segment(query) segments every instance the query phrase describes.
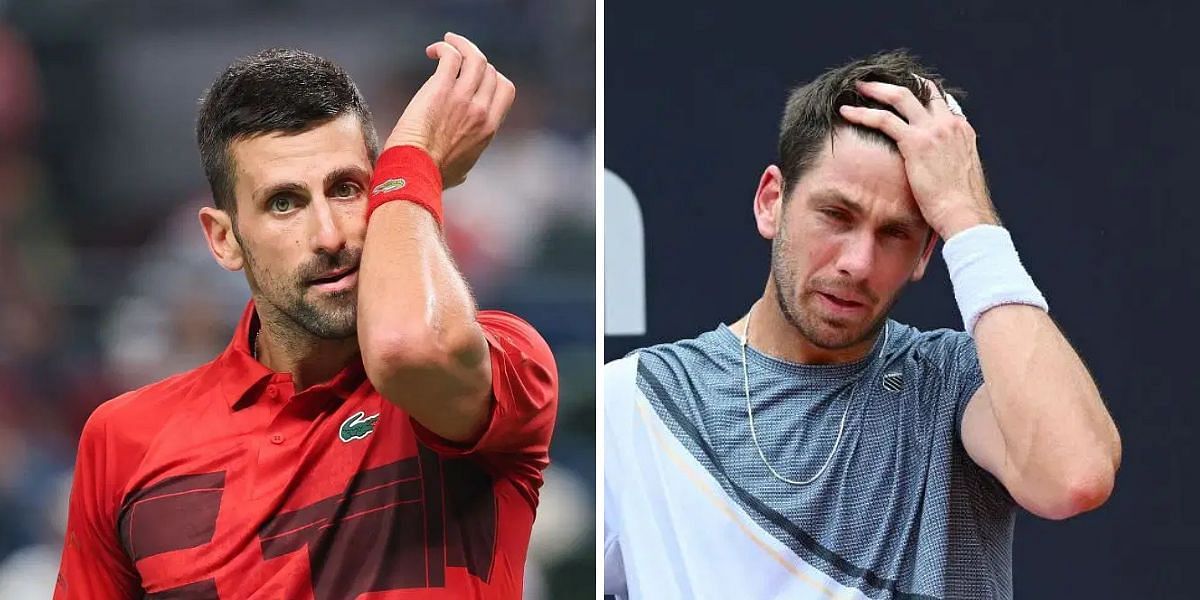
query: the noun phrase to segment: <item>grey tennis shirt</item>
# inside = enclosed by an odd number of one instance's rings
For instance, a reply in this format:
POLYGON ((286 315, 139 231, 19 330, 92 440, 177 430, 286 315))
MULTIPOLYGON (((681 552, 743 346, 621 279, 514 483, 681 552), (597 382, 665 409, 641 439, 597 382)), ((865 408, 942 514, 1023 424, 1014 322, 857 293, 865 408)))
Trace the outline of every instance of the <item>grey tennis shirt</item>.
MULTIPOLYGON (((843 438, 824 475, 808 486, 794 486, 773 478, 752 442, 744 397, 740 339, 725 325, 696 338, 637 351, 636 385, 665 427, 746 515, 803 561, 838 583, 871 598, 1011 598, 1011 547, 1016 505, 1000 483, 968 457, 959 437, 964 406, 983 382, 974 343, 966 333, 944 330, 926 332, 889 320, 886 346, 882 334, 867 357, 852 364, 821 366, 793 364, 747 349, 749 384, 759 447, 775 469, 786 478, 802 481, 817 473, 831 452, 844 409, 850 402, 843 438)), ((613 530, 614 549, 620 545, 621 530, 613 530)), ((631 489, 614 491, 615 495, 640 493, 631 489)))

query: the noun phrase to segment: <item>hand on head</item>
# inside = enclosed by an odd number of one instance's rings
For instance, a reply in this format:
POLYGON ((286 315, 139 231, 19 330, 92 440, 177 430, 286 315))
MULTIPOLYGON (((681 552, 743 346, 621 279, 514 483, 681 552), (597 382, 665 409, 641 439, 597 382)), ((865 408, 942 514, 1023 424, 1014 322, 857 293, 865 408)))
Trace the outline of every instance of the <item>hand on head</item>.
POLYGON ((908 181, 923 217, 944 240, 975 224, 998 222, 987 188, 976 144, 976 133, 962 114, 953 110, 934 82, 920 79, 930 90, 930 102, 924 106, 910 90, 904 87, 876 81, 859 81, 856 85, 861 94, 893 107, 903 118, 887 110, 856 106, 840 106, 841 116, 851 123, 880 130, 895 140, 904 160, 908 181))

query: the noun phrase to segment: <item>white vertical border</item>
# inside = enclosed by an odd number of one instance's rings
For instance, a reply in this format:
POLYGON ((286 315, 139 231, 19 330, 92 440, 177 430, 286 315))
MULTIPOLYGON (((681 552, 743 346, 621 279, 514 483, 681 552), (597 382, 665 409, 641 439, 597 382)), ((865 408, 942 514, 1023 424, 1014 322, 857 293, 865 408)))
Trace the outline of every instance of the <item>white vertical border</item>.
POLYGON ((596 520, 595 535, 595 557, 596 563, 595 576, 596 598, 600 599, 603 595, 603 546, 604 540, 603 505, 604 501, 603 486, 604 437, 602 368, 604 363, 604 268, 604 217, 603 186, 605 134, 604 121, 604 21, 603 0, 596 0, 596 19, 595 92, 596 96, 595 111, 595 154, 596 218, 595 237, 596 251, 595 274, 596 278, 595 295, 596 354, 595 401, 596 456, 595 497, 596 520))

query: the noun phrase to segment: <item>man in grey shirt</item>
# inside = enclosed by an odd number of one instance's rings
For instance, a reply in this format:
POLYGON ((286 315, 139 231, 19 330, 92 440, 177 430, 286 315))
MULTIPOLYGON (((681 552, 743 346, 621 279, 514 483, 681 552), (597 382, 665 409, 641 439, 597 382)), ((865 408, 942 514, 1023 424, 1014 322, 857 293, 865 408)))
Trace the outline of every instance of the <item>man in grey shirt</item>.
POLYGON ((771 272, 762 295, 739 321, 688 340, 641 350, 605 368, 605 592, 621 598, 1010 598, 1012 525, 1017 505, 1048 519, 1063 519, 1098 507, 1110 496, 1120 458, 1120 438, 1086 368, 1048 315, 1048 305, 1022 266, 1010 236, 1000 225, 988 194, 972 128, 941 79, 903 52, 892 51, 829 71, 790 94, 781 127, 778 164, 765 168, 752 205, 759 234, 772 241, 771 272), (903 285, 921 279, 939 237, 947 241, 943 250, 966 331, 922 332, 887 318, 903 285))

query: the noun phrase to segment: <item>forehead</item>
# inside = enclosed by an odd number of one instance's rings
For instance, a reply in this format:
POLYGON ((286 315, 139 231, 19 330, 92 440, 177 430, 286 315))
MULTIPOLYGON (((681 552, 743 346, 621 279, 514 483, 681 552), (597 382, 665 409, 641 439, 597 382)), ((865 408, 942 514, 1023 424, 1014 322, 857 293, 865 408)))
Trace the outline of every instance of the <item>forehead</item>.
POLYGON ((835 140, 831 135, 812 166, 797 182, 792 194, 807 203, 830 197, 841 196, 887 218, 921 217, 908 182, 902 157, 897 149, 877 140, 869 139, 847 128, 838 130, 835 140))
POLYGON ((326 174, 336 169, 353 166, 357 166, 369 172, 371 167, 364 135, 357 115, 347 114, 303 132, 293 134, 274 132, 232 142, 229 151, 235 170, 235 193, 240 198, 257 190, 283 183, 297 183, 317 186, 326 174))

